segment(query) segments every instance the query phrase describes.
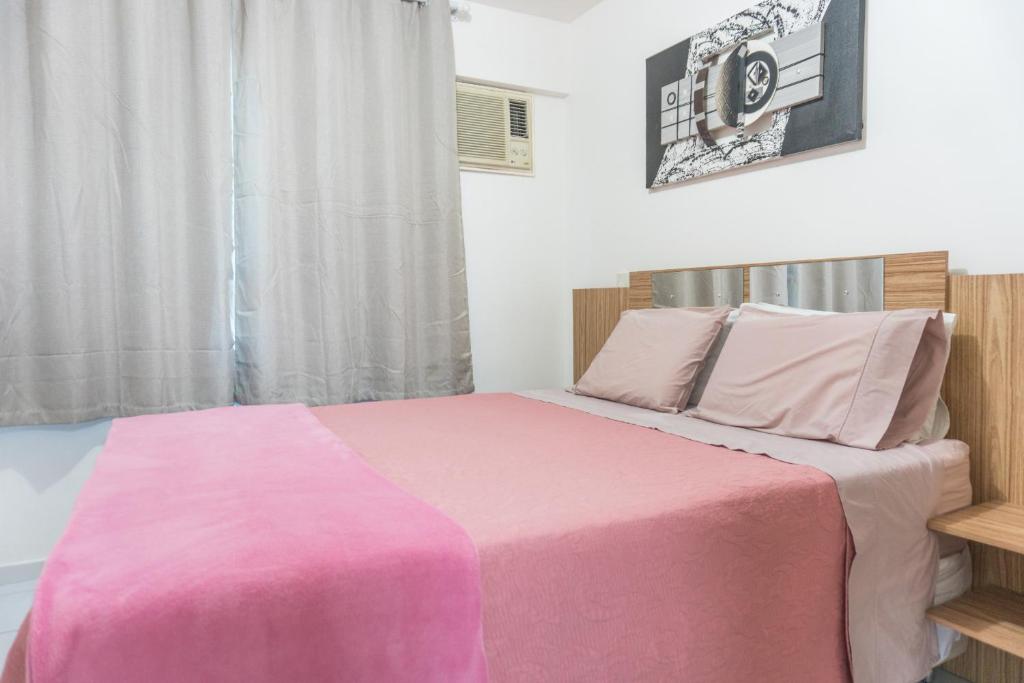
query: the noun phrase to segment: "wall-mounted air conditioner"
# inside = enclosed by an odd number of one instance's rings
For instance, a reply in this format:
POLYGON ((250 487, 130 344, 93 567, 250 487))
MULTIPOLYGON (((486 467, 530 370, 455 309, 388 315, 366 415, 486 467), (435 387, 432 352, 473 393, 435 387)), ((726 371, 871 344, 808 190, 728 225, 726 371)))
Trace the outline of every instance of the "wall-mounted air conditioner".
POLYGON ((457 103, 458 150, 460 165, 463 169, 494 171, 531 175, 533 171, 532 108, 532 97, 524 93, 459 82, 456 91, 457 103))

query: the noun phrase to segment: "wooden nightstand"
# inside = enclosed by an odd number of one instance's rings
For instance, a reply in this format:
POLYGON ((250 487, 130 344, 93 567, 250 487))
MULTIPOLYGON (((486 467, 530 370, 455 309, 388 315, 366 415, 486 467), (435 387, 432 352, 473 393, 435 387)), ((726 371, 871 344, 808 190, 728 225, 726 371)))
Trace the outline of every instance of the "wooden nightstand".
MULTIPOLYGON (((948 627, 986 644, 1024 658, 1024 596, 1002 588, 987 587, 974 589, 959 598, 928 610, 928 617, 937 623, 948 627)), ((988 502, 931 519, 928 524, 929 529, 1024 555, 1024 506, 999 502, 988 502)))

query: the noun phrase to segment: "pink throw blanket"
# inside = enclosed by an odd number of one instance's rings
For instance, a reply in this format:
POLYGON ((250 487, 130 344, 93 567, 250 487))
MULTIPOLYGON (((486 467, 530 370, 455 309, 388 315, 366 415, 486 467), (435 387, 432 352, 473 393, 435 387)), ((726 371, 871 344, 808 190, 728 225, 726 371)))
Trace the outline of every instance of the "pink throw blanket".
MULTIPOLYGON (((117 420, 62 540, 48 560, 40 582, 27 633, 28 678, 32 683, 208 681, 226 682, 337 681, 477 682, 487 679, 481 632, 479 562, 472 542, 458 524, 381 477, 302 406, 269 406, 224 409, 117 420)), ((7 674, 20 678, 16 661, 7 674)))

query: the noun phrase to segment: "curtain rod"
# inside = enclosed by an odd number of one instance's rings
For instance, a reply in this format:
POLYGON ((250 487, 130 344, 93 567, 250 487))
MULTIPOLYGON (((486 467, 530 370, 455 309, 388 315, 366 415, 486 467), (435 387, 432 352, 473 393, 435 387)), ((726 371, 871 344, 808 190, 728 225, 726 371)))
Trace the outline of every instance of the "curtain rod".
MULTIPOLYGON (((471 7, 468 0, 449 0, 450 12, 453 21, 469 21, 471 18, 471 7)), ((431 0, 403 0, 407 2, 415 2, 421 5, 428 5, 431 0)))

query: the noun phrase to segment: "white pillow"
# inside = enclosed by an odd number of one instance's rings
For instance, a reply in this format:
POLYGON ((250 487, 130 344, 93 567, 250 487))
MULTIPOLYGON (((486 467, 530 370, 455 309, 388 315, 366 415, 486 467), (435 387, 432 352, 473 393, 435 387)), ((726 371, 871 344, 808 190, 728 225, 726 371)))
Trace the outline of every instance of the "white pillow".
MULTIPOLYGON (((740 308, 753 308, 766 311, 782 313, 787 313, 793 315, 836 315, 836 312, 815 310, 784 306, 766 303, 743 303, 740 308)), ((952 313, 943 312, 943 320, 946 331, 947 338, 951 340, 956 326, 957 315, 952 313)))
MULTIPOLYGON (((941 439, 947 435, 950 428, 950 415, 948 407, 940 396, 935 406, 916 437, 909 441, 914 442, 941 439)), ((836 312, 790 307, 765 303, 744 303, 740 308, 752 308, 760 310, 795 315, 809 316, 820 315, 836 315, 836 312)), ((947 337, 951 345, 956 324, 957 314, 943 312, 943 321, 947 337)))

